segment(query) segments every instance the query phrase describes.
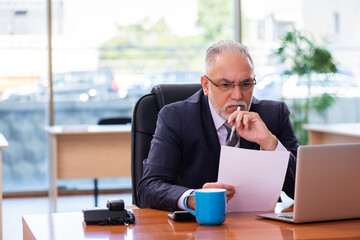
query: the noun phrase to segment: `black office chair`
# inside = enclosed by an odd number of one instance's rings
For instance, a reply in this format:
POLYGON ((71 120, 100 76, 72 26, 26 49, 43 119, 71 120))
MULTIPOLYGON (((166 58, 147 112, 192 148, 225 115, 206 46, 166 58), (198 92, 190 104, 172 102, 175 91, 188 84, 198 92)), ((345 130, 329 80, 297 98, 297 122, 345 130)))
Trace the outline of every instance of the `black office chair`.
MULTIPOLYGON (((131 118, 127 117, 119 117, 117 118, 105 118, 101 119, 98 121, 98 125, 105 125, 122 124, 127 124, 131 123, 131 118)), ((94 203, 95 207, 98 207, 98 180, 96 177, 94 180, 94 203)))
POLYGON ((141 208, 137 194, 138 184, 142 177, 143 173, 143 160, 147 158, 152 138, 155 131, 158 114, 161 108, 167 104, 178 101, 184 100, 192 95, 200 89, 201 89, 201 84, 161 84, 153 87, 150 94, 148 94, 140 98, 135 105, 133 111, 131 137, 131 167, 132 189, 132 203, 141 208))
POLYGON ((127 117, 120 117, 118 118, 105 118, 101 119, 98 121, 98 125, 103 125, 120 124, 126 124, 131 123, 131 118, 127 117))

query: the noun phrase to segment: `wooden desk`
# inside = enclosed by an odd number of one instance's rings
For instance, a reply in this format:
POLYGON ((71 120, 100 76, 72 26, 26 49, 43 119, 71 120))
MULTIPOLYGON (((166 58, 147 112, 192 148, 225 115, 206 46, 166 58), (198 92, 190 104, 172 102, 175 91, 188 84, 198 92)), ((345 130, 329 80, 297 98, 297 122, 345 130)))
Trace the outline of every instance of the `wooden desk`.
POLYGON ((344 123, 342 124, 308 124, 303 126, 303 128, 309 131, 309 144, 313 145, 320 144, 328 144, 347 143, 351 143, 360 142, 360 123, 344 123))
POLYGON ((36 239, 40 240, 45 239, 101 239, 176 239, 329 239, 360 238, 360 219, 353 220, 300 224, 298 225, 263 219, 256 217, 254 212, 240 213, 228 213, 227 217, 223 225, 217 226, 202 226, 195 222, 174 222, 167 217, 168 212, 151 209, 133 209, 132 211, 136 218, 135 224, 128 226, 96 226, 92 225, 86 226, 83 222, 83 218, 82 213, 66 213, 44 214, 31 215, 23 216, 22 220, 23 224, 23 240, 36 239))
POLYGON ((1 176, 2 170, 2 148, 7 147, 8 147, 8 143, 4 136, 1 133, 0 135, 0 240, 2 239, 2 174, 1 176))
POLYGON ((48 132, 49 148, 49 188, 50 212, 56 212, 56 199, 58 194, 57 183, 57 179, 86 178, 99 178, 131 176, 131 138, 130 134, 131 130, 131 125, 94 125, 90 126, 74 126, 68 127, 54 126, 44 128, 48 132))

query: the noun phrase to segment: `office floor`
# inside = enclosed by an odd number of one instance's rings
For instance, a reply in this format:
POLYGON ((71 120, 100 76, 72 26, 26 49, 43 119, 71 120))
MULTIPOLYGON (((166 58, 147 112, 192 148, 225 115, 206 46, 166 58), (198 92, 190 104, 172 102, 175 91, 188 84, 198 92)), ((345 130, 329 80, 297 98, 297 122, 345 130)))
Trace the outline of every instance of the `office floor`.
MULTIPOLYGON (((2 206, 2 222, 3 240, 9 240, 22 239, 22 216, 30 214, 47 213, 49 207, 48 198, 44 197, 37 197, 33 198, 9 198, 3 199, 2 206)), ((77 195, 75 196, 62 196, 58 198, 58 212, 78 212, 84 209, 94 207, 94 199, 93 195, 77 195)), ((125 206, 132 205, 132 197, 131 193, 125 193, 121 194, 101 194, 98 199, 99 207, 106 207, 107 200, 121 199, 125 201, 125 206)))

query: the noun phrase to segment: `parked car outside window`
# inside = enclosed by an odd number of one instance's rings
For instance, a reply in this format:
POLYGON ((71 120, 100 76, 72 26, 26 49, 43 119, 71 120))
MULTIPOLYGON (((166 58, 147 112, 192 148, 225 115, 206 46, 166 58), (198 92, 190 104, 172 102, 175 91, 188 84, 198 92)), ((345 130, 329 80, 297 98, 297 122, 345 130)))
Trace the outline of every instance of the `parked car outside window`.
MULTIPOLYGON (((99 70, 95 71, 77 71, 61 73, 57 73, 53 74, 53 85, 54 101, 80 101, 84 102, 89 101, 105 101, 117 97, 117 93, 118 89, 115 81, 114 80, 112 72, 108 70, 99 70)), ((40 83, 42 96, 44 96, 46 92, 48 87, 48 83, 47 79, 43 79, 40 83)))
MULTIPOLYGON (((275 71, 256 78, 257 82, 254 93, 254 96, 262 99, 273 99, 275 100, 283 98, 288 99, 305 99, 308 95, 308 77, 300 78, 296 75, 281 75, 282 71, 275 71)), ((340 71, 334 74, 314 74, 310 75, 311 86, 310 91, 312 97, 327 93, 337 97, 347 98, 354 97, 360 97, 360 87, 359 83, 353 75, 350 73, 340 71)))

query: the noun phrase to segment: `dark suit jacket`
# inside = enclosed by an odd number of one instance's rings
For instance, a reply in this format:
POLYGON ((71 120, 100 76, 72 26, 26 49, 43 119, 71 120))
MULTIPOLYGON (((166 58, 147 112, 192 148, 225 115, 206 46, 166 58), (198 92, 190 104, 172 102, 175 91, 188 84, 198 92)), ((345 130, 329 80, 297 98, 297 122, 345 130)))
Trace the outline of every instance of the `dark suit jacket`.
MULTIPOLYGON (((140 207, 149 207, 173 211, 178 209, 177 200, 186 190, 202 188, 204 182, 217 182, 220 153, 220 146, 218 137, 210 111, 207 96, 200 90, 188 99, 167 105, 159 112, 156 130, 151 145, 148 157, 143 163, 143 177, 139 183, 138 194, 140 201, 140 207)), ((289 111, 285 103, 273 101, 258 100, 254 97, 250 111, 257 112, 268 128, 291 153, 283 189, 289 197, 293 198, 295 178, 296 158, 298 143, 289 119, 289 111)), ((259 145, 241 138, 241 147, 249 149, 260 149, 259 145)))

